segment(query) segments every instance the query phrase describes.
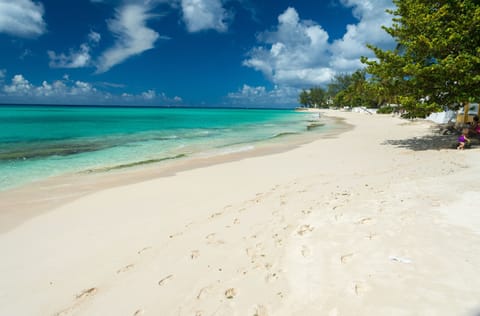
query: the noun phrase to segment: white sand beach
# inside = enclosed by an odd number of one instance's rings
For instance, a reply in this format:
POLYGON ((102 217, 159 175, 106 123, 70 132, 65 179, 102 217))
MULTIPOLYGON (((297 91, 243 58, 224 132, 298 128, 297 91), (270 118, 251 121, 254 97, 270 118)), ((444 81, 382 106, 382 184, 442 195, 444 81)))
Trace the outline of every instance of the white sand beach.
MULTIPOLYGON (((459 151, 439 147, 429 122, 403 120, 393 116, 333 111, 322 111, 325 115, 341 117, 354 127, 334 137, 323 138, 287 151, 208 165, 141 182, 110 186, 36 213, 35 206, 2 225, 0 233, 0 315, 258 315, 449 315, 480 316, 480 182, 477 176, 480 172, 480 148, 459 151)), ((14 207, 1 212, 15 212, 14 207)))

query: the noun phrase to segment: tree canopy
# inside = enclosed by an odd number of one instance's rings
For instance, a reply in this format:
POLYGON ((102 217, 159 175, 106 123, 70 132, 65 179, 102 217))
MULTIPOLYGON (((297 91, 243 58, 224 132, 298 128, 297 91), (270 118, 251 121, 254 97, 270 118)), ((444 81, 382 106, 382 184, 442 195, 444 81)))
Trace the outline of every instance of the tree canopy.
POLYGON ((392 27, 383 27, 397 42, 396 48, 392 50, 385 50, 369 45, 377 57, 372 60, 362 57, 362 61, 367 65, 366 71, 372 75, 372 82, 377 86, 377 93, 390 102, 395 103, 400 103, 411 117, 423 116, 446 107, 456 109, 461 103, 480 99, 480 0, 427 0, 423 1, 411 0, 392 0, 397 8, 388 12, 394 15, 392 27))
POLYGON ((315 87, 308 90, 304 90, 300 93, 299 98, 299 103, 305 106, 310 107, 326 107, 327 105, 327 96, 326 92, 323 88, 319 87, 315 87))

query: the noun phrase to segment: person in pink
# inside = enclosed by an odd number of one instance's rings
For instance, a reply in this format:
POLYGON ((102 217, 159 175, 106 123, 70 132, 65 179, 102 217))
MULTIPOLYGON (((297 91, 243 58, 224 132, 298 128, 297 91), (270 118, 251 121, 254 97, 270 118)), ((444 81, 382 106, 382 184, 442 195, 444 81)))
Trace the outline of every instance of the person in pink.
POLYGON ((469 129, 471 134, 475 136, 480 136, 480 131, 479 118, 476 114, 473 118, 473 120, 472 124, 471 124, 469 129))

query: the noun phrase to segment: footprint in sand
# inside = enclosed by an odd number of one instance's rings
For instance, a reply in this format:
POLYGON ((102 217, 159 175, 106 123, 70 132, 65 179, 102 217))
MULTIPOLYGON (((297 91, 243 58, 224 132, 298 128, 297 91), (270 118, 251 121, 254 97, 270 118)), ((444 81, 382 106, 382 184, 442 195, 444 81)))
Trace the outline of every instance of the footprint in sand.
POLYGON ((275 272, 267 274, 266 278, 265 276, 265 281, 268 283, 274 282, 274 281, 278 280, 278 279, 280 275, 280 270, 279 272, 275 272))
POLYGON ((264 257, 265 255, 258 254, 261 253, 262 253, 264 249, 264 246, 262 242, 255 244, 254 248, 250 247, 246 249, 246 252, 249 257, 255 257, 260 256, 264 257))
POLYGON ((230 288, 226 290, 224 294, 227 299, 233 299, 237 294, 237 292, 235 288, 230 288))
POLYGON ((207 240, 207 244, 214 245, 218 245, 226 243, 222 240, 216 238, 216 233, 210 233, 204 238, 207 240))
POLYGON ((345 264, 351 261, 352 257, 353 257, 353 253, 349 253, 349 254, 342 255, 340 258, 340 262, 343 264, 345 264))
POLYGON ((222 212, 217 212, 215 213, 214 213, 209 216, 209 219, 213 219, 214 218, 222 215, 224 213, 222 212))
POLYGON ((255 311, 253 315, 254 316, 268 316, 268 312, 267 308, 263 305, 259 305, 255 307, 255 311))
POLYGON ((366 217, 362 218, 356 222, 356 224, 360 224, 362 225, 371 223, 373 220, 373 219, 369 217, 366 217))
POLYGON ((312 213, 312 210, 310 209, 308 210, 302 210, 302 214, 304 215, 308 215, 312 213))
POLYGON ((283 241, 278 234, 274 234, 272 237, 274 240, 276 248, 277 247, 282 247, 283 245, 283 241))
POLYGON ((301 251, 302 256, 306 258, 311 256, 311 251, 309 247, 305 245, 303 245, 301 251))
POLYGON ((203 299, 208 296, 212 292, 213 288, 213 285, 209 285, 209 286, 202 287, 198 292, 197 296, 197 300, 199 300, 203 299))
POLYGON ((161 286, 165 285, 167 282, 173 278, 173 275, 171 274, 163 278, 159 281, 158 280, 158 285, 161 286))
POLYGON ((190 256, 191 259, 194 260, 192 259, 197 259, 199 257, 200 253, 200 251, 198 250, 192 250, 190 256))
POLYGON ((353 286, 353 288, 355 295, 359 296, 364 294, 364 293, 368 291, 368 289, 365 283, 361 281, 359 282, 355 282, 353 286))
POLYGON ((55 314, 55 316, 65 316, 71 314, 75 308, 76 308, 86 300, 90 297, 94 296, 98 290, 97 288, 93 287, 83 291, 75 297, 75 301, 71 306, 66 309, 55 314))
POLYGON ((171 235, 169 235, 169 237, 170 239, 183 235, 183 232, 179 232, 175 233, 171 235))
POLYGON ((140 254, 139 255, 144 252, 151 249, 153 247, 145 247, 140 250, 136 252, 138 253, 136 254, 140 254))
POLYGON ((303 225, 297 230, 297 234, 301 236, 314 230, 314 228, 312 226, 308 225, 303 225))
POLYGON ((77 301, 78 300, 82 300, 89 297, 93 295, 97 292, 97 288, 93 287, 94 288, 87 289, 82 292, 76 296, 77 301))
POLYGON ((134 267, 134 264, 129 264, 120 269, 115 272, 118 274, 126 272, 134 267))

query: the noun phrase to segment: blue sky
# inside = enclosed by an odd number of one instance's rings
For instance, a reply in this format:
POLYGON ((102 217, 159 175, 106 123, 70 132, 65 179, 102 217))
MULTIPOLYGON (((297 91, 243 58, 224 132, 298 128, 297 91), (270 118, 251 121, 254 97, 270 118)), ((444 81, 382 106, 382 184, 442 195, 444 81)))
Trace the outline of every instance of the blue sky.
POLYGON ((391 25, 391 17, 384 10, 393 7, 391 0, 70 0, 0 0, 0 103, 92 104, 190 106, 236 106, 287 107, 296 106, 299 90, 316 86, 325 86, 335 74, 352 72, 364 66, 359 61, 360 56, 373 56, 364 44, 369 43, 385 48, 392 47, 394 41, 381 29, 382 25, 391 25))

